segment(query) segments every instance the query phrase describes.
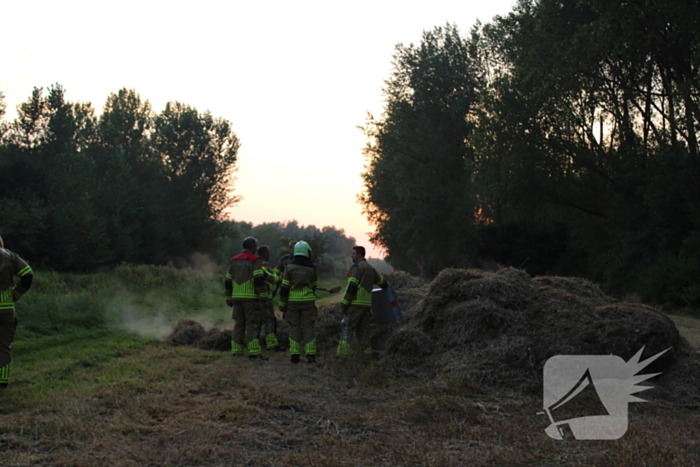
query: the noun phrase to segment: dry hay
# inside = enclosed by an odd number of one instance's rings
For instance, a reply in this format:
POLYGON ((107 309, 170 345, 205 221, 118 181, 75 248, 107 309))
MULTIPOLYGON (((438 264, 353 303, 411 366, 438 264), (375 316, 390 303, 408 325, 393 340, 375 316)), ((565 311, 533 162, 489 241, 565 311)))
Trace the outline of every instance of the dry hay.
POLYGON ((325 355, 334 354, 339 340, 341 329, 341 322, 343 318, 342 307, 339 302, 331 305, 327 305, 319 307, 319 315, 316 321, 315 329, 317 342, 317 347, 319 355, 327 354, 325 355))
POLYGON ((553 355, 617 355, 627 361, 643 347, 642 360, 670 348, 663 356, 647 367, 644 373, 665 372, 667 376, 656 379, 668 386, 666 394, 671 399, 687 401, 688 393, 700 402, 698 389, 689 385, 700 377, 700 364, 670 318, 654 308, 640 304, 616 303, 594 284, 584 279, 553 277, 531 279, 525 272, 509 268, 494 273, 472 269, 466 270, 446 269, 431 283, 425 296, 417 305, 413 319, 405 322, 389 337, 383 361, 387 368, 399 368, 458 378, 467 378, 494 388, 511 388, 541 382, 544 363, 553 355), (681 384, 675 366, 692 369, 692 375, 682 374, 685 384, 681 384))
POLYGON ((422 287, 426 285, 426 281, 421 278, 414 276, 402 271, 397 271, 385 274, 383 274, 388 283, 396 290, 409 289, 422 287))
POLYGON ((222 330, 218 328, 211 328, 206 334, 197 344, 199 348, 206 350, 225 351, 230 351, 231 349, 232 330, 222 330))
POLYGON ((165 338, 165 342, 174 346, 183 346, 196 345, 206 334, 204 327, 196 321, 189 319, 180 319, 171 333, 165 338))
POLYGON ((552 276, 540 276, 532 279, 540 288, 561 290, 584 300, 588 303, 594 306, 602 306, 614 303, 614 299, 608 296, 595 284, 583 278, 552 276))

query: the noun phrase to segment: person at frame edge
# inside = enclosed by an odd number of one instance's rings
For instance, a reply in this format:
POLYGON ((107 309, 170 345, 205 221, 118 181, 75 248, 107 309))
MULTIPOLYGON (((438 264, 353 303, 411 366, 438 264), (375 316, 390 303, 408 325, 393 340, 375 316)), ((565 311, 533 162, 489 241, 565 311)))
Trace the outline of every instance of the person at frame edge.
POLYGON ((345 357, 349 354, 350 347, 349 340, 351 335, 356 334, 360 348, 364 354, 370 355, 374 352, 371 346, 370 335, 372 296, 372 290, 375 284, 385 289, 388 285, 386 279, 365 259, 366 249, 360 245, 352 248, 351 256, 353 263, 348 273, 347 287, 341 303, 344 317, 341 324, 341 335, 336 352, 337 356, 345 357))
POLYGON ((33 280, 33 272, 30 266, 18 255, 4 248, 2 237, 0 237, 0 389, 8 386, 12 359, 11 346, 15 338, 17 325, 14 302, 18 301, 30 288, 33 280), (15 282, 17 276, 19 281, 15 282))
POLYGON ((265 285, 267 291, 265 295, 261 297, 264 303, 261 309, 261 320, 264 324, 266 334, 265 337, 265 344, 268 350, 281 351, 285 351, 286 347, 280 345, 276 336, 277 328, 277 319, 274 312, 273 289, 273 284, 277 284, 280 278, 275 269, 270 269, 269 259, 270 257, 270 250, 268 246, 262 245, 257 249, 257 254, 261 259, 263 263, 262 268, 265 275, 266 279, 269 277, 272 282, 266 280, 265 285))
MULTIPOLYGON (((243 240, 243 251, 230 259, 225 280, 225 292, 227 305, 232 307, 232 317, 235 322, 233 332, 231 344, 233 356, 243 355, 246 348, 250 359, 260 358, 267 361, 267 358, 262 356, 262 349, 260 343, 261 308, 264 307, 264 303, 267 292, 266 281, 266 275, 263 269, 263 260, 255 254, 257 249, 257 240, 251 236, 243 240)), ((272 276, 269 276, 268 281, 272 281, 272 276)))
POLYGON ((289 344, 291 362, 295 364, 299 362, 302 347, 309 363, 315 363, 317 350, 316 346, 315 327, 318 312, 315 303, 316 297, 315 293, 318 280, 316 268, 311 259, 312 250, 307 242, 299 240, 294 247, 294 257, 292 261, 285 269, 280 294, 280 309, 285 315, 290 327, 289 344))

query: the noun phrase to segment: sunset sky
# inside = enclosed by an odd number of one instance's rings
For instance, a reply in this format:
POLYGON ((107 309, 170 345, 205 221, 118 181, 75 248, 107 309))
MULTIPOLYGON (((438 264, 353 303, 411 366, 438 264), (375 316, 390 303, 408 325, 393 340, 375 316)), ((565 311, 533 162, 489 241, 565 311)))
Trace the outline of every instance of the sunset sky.
POLYGON ((364 125, 368 112, 379 117, 383 106, 382 89, 392 70, 391 62, 396 43, 419 44, 423 31, 454 22, 465 36, 478 19, 484 24, 497 15, 508 14, 515 2, 510 0, 474 1, 435 0, 428 2, 361 0, 350 2, 307 1, 229 2, 203 0, 195 2, 133 1, 28 1, 4 2, 1 17, 0 90, 5 96, 8 121, 16 117, 15 107, 29 98, 33 88, 61 83, 70 102, 90 102, 99 114, 108 96, 122 88, 133 89, 159 113, 167 101, 178 101, 229 120, 241 142, 235 193, 244 197, 230 212, 230 218, 258 223, 297 219, 300 224, 342 228, 368 249, 369 256, 381 256, 381 252, 370 245, 367 234, 372 230, 356 200, 362 186, 364 134, 356 127, 364 125))

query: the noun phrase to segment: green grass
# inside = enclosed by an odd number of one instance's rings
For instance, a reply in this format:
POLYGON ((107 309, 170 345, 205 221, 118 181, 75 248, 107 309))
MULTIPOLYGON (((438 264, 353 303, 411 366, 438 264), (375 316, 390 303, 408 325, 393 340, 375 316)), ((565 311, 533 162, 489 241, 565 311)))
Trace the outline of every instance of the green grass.
MULTIPOLYGON (((89 392, 107 381, 115 381, 142 376, 140 371, 118 364, 119 358, 157 343, 170 333, 179 319, 195 319, 206 327, 232 327, 230 312, 223 298, 223 268, 193 269, 179 269, 168 267, 123 265, 112 271, 85 275, 37 271, 32 289, 17 304, 18 330, 13 349, 12 386, 22 390, 24 399, 15 401, 21 406, 34 404, 50 393, 89 392)), ((333 303, 342 300, 342 292, 334 294, 319 292, 318 305, 333 303)), ((330 288, 343 283, 343 278, 322 281, 320 286, 330 288)))

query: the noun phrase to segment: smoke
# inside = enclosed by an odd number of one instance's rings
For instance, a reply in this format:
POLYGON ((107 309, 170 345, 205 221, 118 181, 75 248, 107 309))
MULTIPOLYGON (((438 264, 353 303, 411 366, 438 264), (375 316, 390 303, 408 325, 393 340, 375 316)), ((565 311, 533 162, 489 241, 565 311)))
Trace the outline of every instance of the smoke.
MULTIPOLYGON (((222 275, 222 266, 216 264, 210 257, 195 252, 187 261, 188 266, 180 269, 172 268, 177 272, 176 284, 162 284, 148 291, 138 290, 117 283, 114 289, 119 290, 106 306, 107 322, 114 328, 131 332, 147 338, 163 339, 170 334, 180 319, 191 319, 198 322, 207 329, 214 327, 220 328, 232 323, 229 309, 225 306, 223 298, 223 282, 218 284, 222 275), (220 288, 220 293, 216 298, 221 300, 212 300, 211 296, 220 288), (211 307, 211 303, 220 301, 221 307, 211 307)), ((150 277, 145 277, 143 282, 148 285, 150 277)))

